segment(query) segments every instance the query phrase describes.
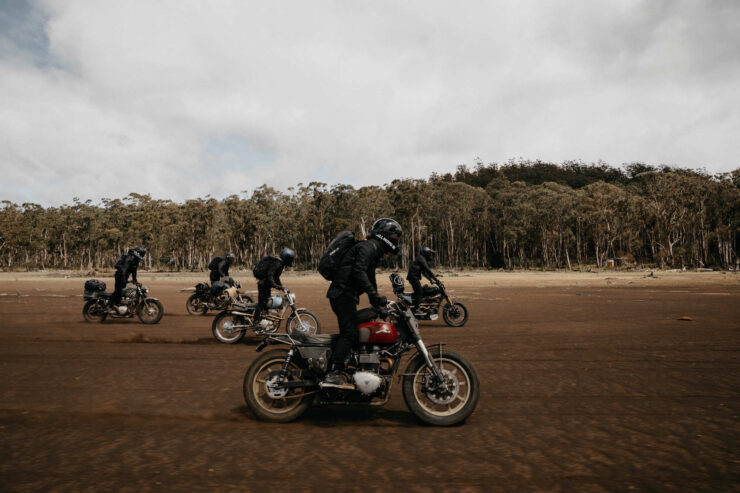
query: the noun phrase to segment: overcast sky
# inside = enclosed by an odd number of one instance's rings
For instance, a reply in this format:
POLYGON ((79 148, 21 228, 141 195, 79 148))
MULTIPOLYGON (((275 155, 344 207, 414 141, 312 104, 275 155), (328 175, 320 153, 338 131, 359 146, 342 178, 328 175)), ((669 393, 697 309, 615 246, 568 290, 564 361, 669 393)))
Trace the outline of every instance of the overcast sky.
POLYGON ((448 172, 479 157, 486 163, 520 157, 558 162, 572 159, 616 165, 634 161, 724 171, 740 168, 740 1, 682 0, 444 1, 158 1, 36 1, 0 0, 0 199, 55 205, 70 203, 73 197, 96 200, 136 192, 179 201, 208 195, 219 199, 266 183, 283 190, 300 182, 382 184, 398 177, 428 177, 431 172, 448 172))

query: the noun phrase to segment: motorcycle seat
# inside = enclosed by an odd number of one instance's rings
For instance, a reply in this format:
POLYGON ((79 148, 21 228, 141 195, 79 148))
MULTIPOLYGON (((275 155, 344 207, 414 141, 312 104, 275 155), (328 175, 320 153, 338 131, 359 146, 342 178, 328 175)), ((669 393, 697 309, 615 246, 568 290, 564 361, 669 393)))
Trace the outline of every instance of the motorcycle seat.
POLYGON ((294 339, 298 340, 304 343, 311 344, 318 344, 333 345, 339 337, 339 334, 327 334, 307 335, 299 333, 294 335, 294 339))
POLYGON ((411 295, 409 294, 403 293, 399 293, 401 294, 398 294, 399 299, 401 299, 404 303, 409 304, 413 304, 413 299, 411 295))
POLYGON ((234 301, 232 304, 233 309, 238 310, 244 310, 244 311, 252 309, 256 309, 258 303, 254 302, 242 302, 234 301))

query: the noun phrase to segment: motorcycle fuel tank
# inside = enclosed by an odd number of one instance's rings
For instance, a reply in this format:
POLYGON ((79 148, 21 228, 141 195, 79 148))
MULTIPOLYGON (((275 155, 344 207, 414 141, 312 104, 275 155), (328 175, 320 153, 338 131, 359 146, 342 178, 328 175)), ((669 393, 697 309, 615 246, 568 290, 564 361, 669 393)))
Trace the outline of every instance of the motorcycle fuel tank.
POLYGON ((395 343, 399 336, 398 330, 396 328, 393 324, 386 322, 366 322, 368 323, 363 323, 358 326, 359 332, 359 342, 363 343, 378 344, 391 344, 395 343))

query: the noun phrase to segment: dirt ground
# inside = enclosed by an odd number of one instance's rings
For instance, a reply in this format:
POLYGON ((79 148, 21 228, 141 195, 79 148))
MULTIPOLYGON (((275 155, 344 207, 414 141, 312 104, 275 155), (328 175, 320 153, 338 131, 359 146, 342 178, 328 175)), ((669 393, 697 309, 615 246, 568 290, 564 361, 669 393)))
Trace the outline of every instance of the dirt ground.
MULTIPOLYGON (((470 320, 464 328, 449 328, 442 321, 421 323, 426 343, 444 342, 469 357, 480 375, 481 391, 477 409, 465 424, 450 428, 424 427, 407 411, 398 385, 386 407, 372 411, 354 408, 313 408, 297 422, 282 425, 261 423, 252 417, 242 401, 242 378, 247 367, 256 356, 254 337, 234 346, 215 343, 210 330, 212 316, 189 316, 185 309, 186 291, 206 275, 143 274, 139 277, 163 303, 166 311, 161 323, 150 327, 131 320, 89 324, 81 318, 83 278, 66 273, 0 274, 0 490, 5 491, 232 491, 666 491, 737 491, 740 487, 740 273, 654 272, 510 273, 496 272, 445 276, 452 293, 470 309, 470 320)), ((325 333, 336 332, 336 321, 324 296, 327 283, 316 276, 293 276, 282 279, 297 295, 298 304, 317 313, 325 333)), ((387 274, 378 276, 383 294, 391 295, 387 274)), ((241 273, 234 277, 249 285, 252 277, 241 273)))

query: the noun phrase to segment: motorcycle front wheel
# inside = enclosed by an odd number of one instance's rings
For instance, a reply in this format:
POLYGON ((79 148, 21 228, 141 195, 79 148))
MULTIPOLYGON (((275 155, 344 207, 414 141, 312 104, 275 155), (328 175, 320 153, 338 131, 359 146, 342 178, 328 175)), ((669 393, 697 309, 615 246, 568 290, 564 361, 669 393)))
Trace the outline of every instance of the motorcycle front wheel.
POLYGON ((237 325, 247 325, 248 321, 244 316, 234 315, 228 312, 221 312, 214 320, 212 324, 212 331, 216 340, 222 343, 229 344, 233 344, 239 342, 244 336, 247 329, 243 327, 239 328, 233 328, 237 325))
POLYGON ((187 312, 191 315, 205 315, 208 310, 207 304, 201 302, 199 297, 196 293, 187 298, 186 305, 187 312))
POLYGON ((164 312, 162 303, 159 300, 148 298, 136 307, 136 312, 138 317, 143 324, 157 324, 161 319, 164 312))
POLYGON ((107 308, 102 301, 93 299, 86 302, 82 309, 83 316, 86 321, 91 323, 96 322, 102 323, 106 318, 108 313, 107 308))
MULTIPOLYGON (((279 374, 285 363, 288 353, 286 349, 276 349, 261 354, 250 366, 245 375, 243 385, 244 398, 247 405, 257 418, 264 421, 285 423, 295 420, 307 410, 313 400, 314 394, 305 395, 306 389, 297 387, 289 388, 282 387, 278 383, 279 374)), ((286 369, 285 381, 298 381, 302 379, 305 368, 303 361, 294 357, 286 369)))
POLYGON ((475 409, 479 396, 479 382, 477 374, 471 363, 463 356, 451 350, 435 348, 429 351, 431 357, 443 375, 445 386, 438 385, 424 359, 419 353, 410 361, 404 373, 403 382, 403 391, 404 399, 410 411, 425 423, 440 426, 449 426, 457 424, 467 419, 475 409))
POLYGON ((297 310, 295 315, 291 315, 286 324, 286 333, 292 335, 295 333, 300 333, 303 335, 315 335, 320 333, 320 324, 318 318, 312 313, 306 310, 300 309, 302 310, 297 310))
POLYGON ((442 307, 443 318, 448 325, 454 327, 461 327, 467 322, 468 316, 468 312, 466 308, 462 303, 456 302, 451 304, 447 303, 442 307))

